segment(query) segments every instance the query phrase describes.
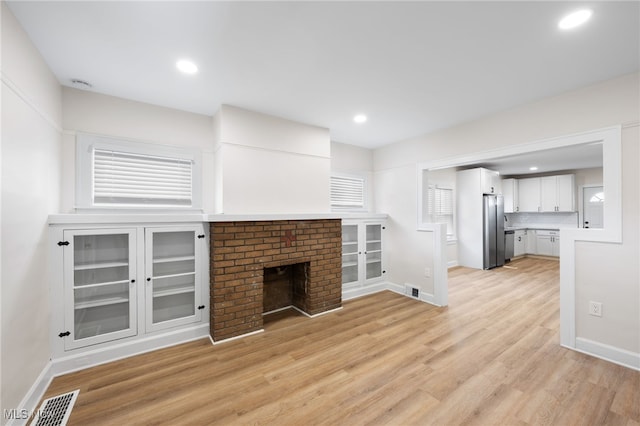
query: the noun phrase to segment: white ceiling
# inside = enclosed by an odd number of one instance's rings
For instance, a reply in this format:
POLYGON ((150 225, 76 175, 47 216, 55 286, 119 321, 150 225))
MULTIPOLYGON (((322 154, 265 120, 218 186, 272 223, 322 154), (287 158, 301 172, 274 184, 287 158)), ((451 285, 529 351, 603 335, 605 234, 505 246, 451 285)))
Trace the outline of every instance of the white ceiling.
POLYGON ((640 42, 640 2, 479 2, 285 2, 85 1, 60 2, 8 1, 9 6, 62 84, 71 86, 70 79, 88 80, 96 92, 213 116, 223 103, 329 128, 333 140, 372 148, 439 129, 510 107, 639 70, 640 42), (564 33, 557 29, 557 21, 566 13, 586 5, 595 11, 590 23, 581 28, 564 33), (191 58, 201 69, 194 77, 180 74, 173 65, 179 58, 191 58), (369 122, 358 125, 351 120, 356 113, 367 113, 369 122))
POLYGON ((539 174, 553 172, 591 168, 599 168, 603 167, 603 152, 601 143, 590 143, 533 152, 498 158, 465 166, 457 169, 464 169, 478 167, 484 167, 491 170, 498 171, 503 176, 517 176, 531 174, 539 174), (537 170, 530 170, 531 167, 537 167, 537 170))

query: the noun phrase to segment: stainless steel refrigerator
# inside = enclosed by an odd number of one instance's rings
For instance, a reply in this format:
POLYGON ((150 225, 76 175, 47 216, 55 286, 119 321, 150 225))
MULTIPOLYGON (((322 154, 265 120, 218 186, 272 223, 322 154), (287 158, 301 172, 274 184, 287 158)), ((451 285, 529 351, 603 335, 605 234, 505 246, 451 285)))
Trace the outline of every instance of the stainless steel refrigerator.
POLYGON ((505 245, 504 222, 504 205, 502 195, 483 195, 483 269, 489 269, 504 265, 505 261, 505 245))

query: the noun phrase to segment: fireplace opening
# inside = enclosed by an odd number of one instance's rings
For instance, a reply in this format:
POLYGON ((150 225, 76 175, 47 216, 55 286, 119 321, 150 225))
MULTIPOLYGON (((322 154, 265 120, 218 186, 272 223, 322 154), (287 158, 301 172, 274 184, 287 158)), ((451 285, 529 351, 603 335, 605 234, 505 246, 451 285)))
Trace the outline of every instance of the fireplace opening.
POLYGON ((304 299, 307 292, 310 262, 299 263, 274 267, 264 268, 263 283, 263 315, 265 315, 289 308, 294 307, 304 311, 304 299))

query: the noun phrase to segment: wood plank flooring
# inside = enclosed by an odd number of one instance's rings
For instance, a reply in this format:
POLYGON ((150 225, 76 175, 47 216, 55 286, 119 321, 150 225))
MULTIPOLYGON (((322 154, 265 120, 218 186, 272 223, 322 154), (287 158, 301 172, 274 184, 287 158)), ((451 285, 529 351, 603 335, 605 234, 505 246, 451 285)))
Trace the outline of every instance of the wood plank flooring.
POLYGON ((54 379, 45 397, 80 388, 80 393, 68 424, 115 425, 154 424, 189 425, 209 424, 258 425, 447 425, 466 424, 489 425, 640 425, 640 373, 559 347, 559 278, 557 261, 524 258, 511 263, 512 268, 485 271, 457 268, 449 272, 449 308, 438 308, 387 291, 344 303, 342 310, 312 319, 296 314, 275 314, 266 320, 264 333, 214 346, 206 339, 122 360, 54 379))

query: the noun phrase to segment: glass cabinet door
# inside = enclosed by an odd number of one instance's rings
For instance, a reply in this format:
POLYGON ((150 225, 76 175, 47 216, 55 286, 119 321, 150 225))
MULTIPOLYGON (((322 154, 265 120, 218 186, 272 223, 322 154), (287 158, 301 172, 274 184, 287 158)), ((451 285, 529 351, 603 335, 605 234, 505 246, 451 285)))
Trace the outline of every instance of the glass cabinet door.
POLYGON ((174 227, 165 229, 155 228, 149 228, 145 229, 146 247, 146 315, 147 331, 162 329, 200 320, 200 312, 198 308, 200 289, 200 256, 198 230, 193 227, 174 227))
POLYGON ((135 260, 135 230, 70 230, 64 232, 64 237, 69 243, 64 255, 65 323, 69 336, 65 341, 65 349, 71 349, 134 335, 137 331, 136 323, 135 260))
POLYGON ((342 225, 342 283, 345 284, 358 281, 359 277, 360 256, 358 242, 358 225, 342 225))
POLYGON ((382 277, 382 225, 378 224, 367 224, 365 234, 365 266, 366 264, 365 277, 367 280, 382 277))

